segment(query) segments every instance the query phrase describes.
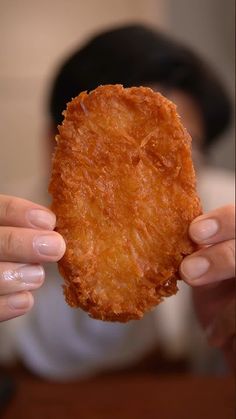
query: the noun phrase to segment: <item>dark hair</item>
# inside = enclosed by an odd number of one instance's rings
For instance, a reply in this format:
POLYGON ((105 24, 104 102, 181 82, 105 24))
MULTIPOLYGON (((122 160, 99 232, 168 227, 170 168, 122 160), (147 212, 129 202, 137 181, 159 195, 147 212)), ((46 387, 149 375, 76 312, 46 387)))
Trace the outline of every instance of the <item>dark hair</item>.
POLYGON ((211 144, 227 127, 230 121, 231 107, 229 99, 216 75, 196 54, 184 46, 172 40, 168 36, 141 25, 129 25, 104 32, 94 37, 83 47, 68 57, 60 67, 53 84, 50 100, 50 112, 55 126, 62 122, 62 111, 66 108, 66 103, 83 90, 91 90, 102 84, 110 84, 119 83, 125 86, 139 85, 147 83, 159 83, 167 88, 177 88, 191 95, 197 102, 204 118, 205 134, 205 146, 211 144))

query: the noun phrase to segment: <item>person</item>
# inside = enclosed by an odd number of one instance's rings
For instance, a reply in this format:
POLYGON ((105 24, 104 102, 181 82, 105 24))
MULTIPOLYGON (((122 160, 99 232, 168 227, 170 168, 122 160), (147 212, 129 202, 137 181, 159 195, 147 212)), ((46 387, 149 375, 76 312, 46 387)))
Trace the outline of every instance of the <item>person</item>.
MULTIPOLYGON (((158 307, 157 323, 154 312, 146 314, 139 322, 132 321, 127 324, 106 323, 91 319, 81 310, 73 310, 65 304, 58 275, 52 262, 58 261, 65 253, 65 241, 54 229, 56 222, 55 215, 46 207, 18 197, 0 195, 0 319, 4 321, 26 314, 25 319, 17 328, 14 339, 18 354, 26 365, 37 374, 55 379, 65 379, 92 374, 98 371, 125 366, 139 359, 162 338, 160 331, 171 329, 171 322, 167 322, 166 313, 175 322, 179 312, 188 304, 189 287, 180 286, 181 291, 158 307), (47 280, 44 285, 45 273, 43 265, 46 261, 47 280), (32 291, 36 290, 34 306, 32 291), (174 306, 173 301, 180 301, 174 306)), ((56 126, 62 122, 62 112, 69 100, 83 90, 91 90, 101 84, 121 83, 125 86, 144 85, 159 91, 176 103, 183 123, 193 138, 193 157, 200 177, 204 170, 202 160, 208 153, 210 147, 230 123, 230 102, 221 84, 213 72, 196 54, 167 36, 142 25, 129 25, 110 30, 95 36, 62 63, 52 85, 49 107, 51 121, 50 136, 55 136, 56 126)), ((234 362, 233 349, 235 338, 234 311, 235 307, 234 288, 234 205, 226 205, 206 212, 191 223, 189 230, 190 238, 199 245, 199 250, 184 259, 180 267, 180 278, 193 289, 193 299, 197 314, 211 344, 221 348, 230 364, 234 362)), ((211 190, 226 190, 221 176, 216 186, 211 180, 206 198, 211 190)), ((175 344, 185 341, 174 334, 175 344)), ((203 185, 207 185, 211 176, 208 171, 208 177, 204 178, 203 185)), ((179 323, 186 321, 186 310, 179 323)))

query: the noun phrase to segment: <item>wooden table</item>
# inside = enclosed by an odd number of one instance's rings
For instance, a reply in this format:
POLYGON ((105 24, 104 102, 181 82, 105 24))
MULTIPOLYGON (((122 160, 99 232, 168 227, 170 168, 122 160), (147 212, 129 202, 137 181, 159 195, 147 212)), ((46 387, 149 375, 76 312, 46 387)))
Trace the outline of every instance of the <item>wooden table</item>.
POLYGON ((166 375, 160 376, 152 374, 118 374, 84 380, 79 382, 59 383, 54 383, 38 379, 26 372, 16 375, 16 390, 15 395, 3 413, 2 419, 112 419, 234 419, 234 381, 232 377, 199 377, 187 375, 166 375))

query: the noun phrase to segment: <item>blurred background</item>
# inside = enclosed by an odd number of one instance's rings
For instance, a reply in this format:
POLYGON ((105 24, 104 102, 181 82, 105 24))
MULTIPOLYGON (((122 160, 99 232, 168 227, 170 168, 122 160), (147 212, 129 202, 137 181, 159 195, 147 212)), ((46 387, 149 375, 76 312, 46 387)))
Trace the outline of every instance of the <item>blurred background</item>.
MULTIPOLYGON (((36 178, 43 171, 41 146, 47 127, 46 103, 48 87, 53 73, 61 59, 93 33, 101 29, 126 22, 145 22, 160 28, 191 46, 202 54, 211 63, 222 78, 233 101, 234 80, 234 0, 127 0, 102 0, 98 1, 60 0, 40 0, 0 0, 0 54, 1 60, 0 73, 1 147, 0 188, 3 193, 8 193, 9 184, 11 192, 18 193, 14 189, 14 179, 36 178)), ((234 163, 234 134, 232 125, 220 143, 215 147, 211 154, 211 164, 232 170, 234 163)))
MULTIPOLYGON (((146 23, 162 30, 171 36, 191 47, 210 63, 223 82, 234 105, 235 79, 235 33, 235 0, 68 0, 0 0, 0 111, 1 115, 0 134, 1 153, 0 176, 0 193, 25 196, 18 185, 32 186, 42 179, 47 168, 43 150, 48 136, 49 122, 47 104, 50 85, 56 70, 62 60, 81 45, 92 35, 98 31, 126 23, 146 23)), ((209 161, 212 166, 232 172, 234 165, 234 121, 211 151, 209 161)), ((161 331, 169 346, 167 353, 170 357, 179 352, 178 345, 184 346, 184 339, 182 335, 182 320, 178 322, 175 306, 169 310, 166 303, 158 312, 164 319, 168 318, 168 326, 161 331)), ((205 340, 193 318, 191 325, 197 339, 185 344, 191 346, 191 351, 198 354, 199 364, 193 365, 192 370, 197 372, 226 371, 220 366, 215 368, 218 362, 218 354, 214 355, 210 351, 206 365, 203 360, 207 351, 205 340)), ((11 338, 14 342, 15 329, 26 317, 0 325, 0 359, 7 362, 11 357, 11 338)), ((197 404, 196 389, 202 389, 198 382, 191 387, 191 382, 182 388, 176 380, 170 391, 166 386, 167 406, 171 406, 169 395, 177 394, 184 407, 186 402, 186 393, 192 393, 197 404)), ((210 382, 202 392, 215 398, 209 400, 210 412, 214 404, 216 411, 213 417, 218 418, 216 401, 220 400, 224 386, 218 390, 219 398, 214 391, 214 382, 210 382)), ((44 415, 40 409, 49 402, 47 398, 50 393, 49 387, 35 387, 35 393, 40 395, 38 410, 40 418, 44 415), (45 396, 41 397, 42 389, 45 396)), ((222 195, 229 196, 227 189, 228 174, 223 189, 217 187, 222 174, 221 169, 215 184, 214 192, 218 199, 222 195)), ((28 401, 31 388, 30 379, 19 397, 25 398, 25 405, 20 402, 16 405, 16 412, 20 405, 23 410, 28 401)), ((5 380, 3 387, 0 382, 0 396, 5 396, 1 388, 13 394, 12 383, 5 380)), ((119 393, 121 387, 115 392, 109 383, 103 394, 110 390, 110 398, 119 393)), ((206 188, 213 209, 221 204, 211 196, 206 188)), ((183 309, 182 318, 186 318, 186 309, 181 302, 177 309, 179 313, 183 309)), ((149 365, 153 368, 158 357, 155 351, 149 365)), ((68 414, 68 402, 65 406, 66 414, 56 417, 79 417, 68 414)), ((167 372, 160 368, 164 361, 159 355, 158 372, 167 372)), ((59 389, 58 398, 71 391, 59 389)), ((114 417, 113 412, 108 416, 96 414, 90 417, 114 417)), ((97 395, 98 385, 94 386, 93 398, 97 395)), ((33 416, 17 415, 26 418, 36 418, 34 410, 33 416)), ((156 396, 153 392, 153 404, 156 409, 156 396)), ((186 368, 185 359, 183 365, 178 363, 178 368, 186 368)), ((6 419, 16 418, 12 412, 6 419)), ((134 395, 134 406, 139 398, 134 395)), ((90 404, 90 386, 87 398, 90 404)), ((103 398, 101 386, 99 397, 103 398)), ((72 393, 72 398, 77 397, 77 393, 72 393)), ((184 417, 173 414, 169 417, 184 417)), ((127 417, 138 417, 131 413, 127 417)), ((51 405, 57 405, 54 398, 51 405)), ((35 202, 38 199, 35 189, 35 202)), ((194 414, 191 403, 191 415, 194 414)), ((199 413, 198 418, 205 416, 199 413)), ((173 362, 170 367, 173 372, 173 362)), ((135 381, 130 384, 132 388, 135 381)), ((148 405, 143 397, 143 402, 148 405)))

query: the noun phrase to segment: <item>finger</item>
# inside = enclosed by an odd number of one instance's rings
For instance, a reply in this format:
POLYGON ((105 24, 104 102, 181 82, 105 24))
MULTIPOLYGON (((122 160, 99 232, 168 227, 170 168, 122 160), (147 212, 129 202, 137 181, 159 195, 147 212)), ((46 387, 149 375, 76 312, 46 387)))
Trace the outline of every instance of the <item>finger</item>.
POLYGON ((189 234, 193 241, 201 245, 207 245, 233 239, 235 236, 235 209, 234 205, 229 205, 205 214, 196 218, 191 224, 189 230, 189 234))
POLYGON ((193 286, 205 285, 235 277, 235 240, 230 240, 228 241, 204 248, 185 258, 184 259, 180 267, 180 273, 183 280, 193 286))
POLYGON ((32 228, 36 228, 53 230, 55 228, 56 218, 54 214, 51 211, 44 207, 23 199, 4 195, 0 195, 0 225, 5 226, 25 227, 32 228))
POLYGON ((65 251, 65 243, 61 235, 53 231, 48 231, 18 228, 12 227, 0 227, 0 261, 27 263, 35 263, 58 261, 63 255, 65 251))
POLYGON ((235 324, 235 300, 231 300, 220 312, 213 322, 208 326, 206 330, 206 334, 208 341, 212 346, 221 347, 227 344, 228 341, 232 339, 232 337, 236 335, 235 324))
POLYGON ((19 292, 21 293, 12 294, 8 296, 1 296, 0 299, 0 321, 3 321, 11 319, 22 315, 29 311, 32 308, 34 301, 32 294, 29 292, 19 292))
POLYGON ((22 291, 31 290, 35 289, 41 286, 43 283, 45 276, 44 270, 42 266, 34 264, 28 265, 24 264, 12 263, 0 262, 0 295, 5 295, 22 291))

